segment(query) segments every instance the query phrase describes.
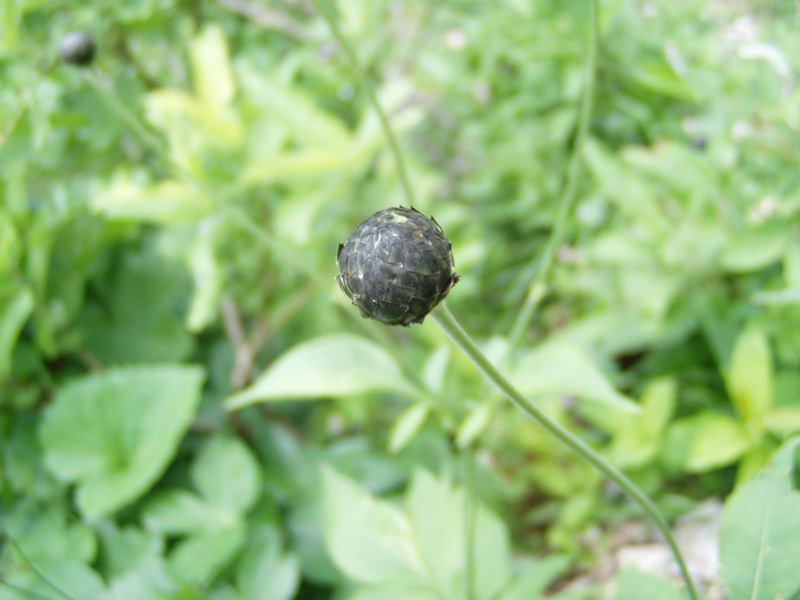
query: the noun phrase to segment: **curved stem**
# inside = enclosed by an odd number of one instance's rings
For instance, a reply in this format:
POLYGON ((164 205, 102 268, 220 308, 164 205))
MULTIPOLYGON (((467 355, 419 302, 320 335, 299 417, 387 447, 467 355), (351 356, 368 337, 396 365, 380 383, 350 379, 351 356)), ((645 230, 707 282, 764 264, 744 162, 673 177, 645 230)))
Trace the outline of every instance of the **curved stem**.
POLYGON ((340 30, 334 16, 329 13, 320 0, 312 0, 314 5, 325 20, 337 41, 342 48, 356 76, 367 93, 371 103, 377 114, 393 155, 404 192, 410 207, 414 205, 414 196, 401 150, 396 137, 390 125, 388 118, 366 73, 360 64, 354 50, 340 30))
POLYGON ((563 242, 566 232, 567 223, 575 201, 583 147, 588 133, 593 108, 599 33, 597 0, 590 0, 590 23, 588 49, 577 131, 573 148, 569 163, 564 190, 559 206, 554 228, 542 253, 539 267, 529 287, 525 300, 516 317, 509 336, 508 353, 513 352, 520 340, 545 292, 557 249, 563 242))
POLYGON ((431 312, 430 316, 452 341, 494 385, 500 389, 509 399, 556 438, 597 469, 626 492, 645 512, 665 538, 678 564, 690 598, 696 600, 697 596, 685 562, 667 522, 647 495, 643 492, 619 470, 605 460, 590 447, 550 417, 517 390, 482 353, 474 342, 460 325, 444 303, 442 303, 431 312))

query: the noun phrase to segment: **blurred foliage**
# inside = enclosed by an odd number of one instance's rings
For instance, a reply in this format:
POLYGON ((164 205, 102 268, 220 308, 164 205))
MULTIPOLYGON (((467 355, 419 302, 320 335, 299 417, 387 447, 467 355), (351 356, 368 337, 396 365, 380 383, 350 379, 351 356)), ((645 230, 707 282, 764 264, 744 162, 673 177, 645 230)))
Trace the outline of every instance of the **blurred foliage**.
MULTIPOLYGON (((131 1, 6 0, 0 22, 0 433, 0 600, 58 596, 53 585, 76 598, 241 600, 307 598, 382 599, 479 598, 596 597, 596 588, 563 589, 610 551, 611 532, 632 514, 618 490, 506 405, 432 325, 394 330, 361 319, 334 285, 336 247, 367 214, 405 201, 377 116, 322 19, 306 0, 131 1), (72 30, 88 31, 98 43, 95 64, 85 70, 57 62, 59 41, 72 30)), ((723 570, 733 598, 750 597, 754 558, 733 548, 730 536, 765 533, 739 527, 765 494, 774 494, 762 520, 797 525, 796 478, 787 478, 793 441, 759 474, 781 442, 800 432, 800 174, 798 167, 800 36, 792 3, 601 1, 597 90, 568 244, 559 249, 552 283, 520 349, 507 353, 507 336, 555 219, 578 119, 589 12, 586 0, 398 2, 391 0, 330 0, 403 144, 420 211, 435 215, 452 241, 461 281, 447 302, 522 390, 630 475, 673 517, 705 499, 732 496, 723 523, 723 570)), ((668 581, 624 570, 611 598, 675 597, 668 581)), ((770 593, 797 594, 796 571, 775 563, 770 593)))

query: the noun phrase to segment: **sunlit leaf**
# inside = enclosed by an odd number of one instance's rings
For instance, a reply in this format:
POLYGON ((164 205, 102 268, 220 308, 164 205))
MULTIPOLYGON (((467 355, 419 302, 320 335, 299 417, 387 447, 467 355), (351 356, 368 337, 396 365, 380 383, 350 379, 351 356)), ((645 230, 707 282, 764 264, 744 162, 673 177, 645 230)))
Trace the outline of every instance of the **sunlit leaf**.
POLYGON ((343 397, 371 392, 384 391, 409 392, 409 385, 405 382, 399 367, 392 357, 379 346, 364 338, 347 334, 335 334, 318 338, 296 346, 278 358, 250 387, 226 399, 226 409, 234 410, 253 403, 294 399, 343 397))
POLYGON ((776 454, 763 474, 739 485, 726 503, 721 523, 720 540, 720 553, 722 577, 728 589, 730 600, 774 600, 778 598, 792 598, 800 589, 800 572, 797 568, 797 557, 800 553, 800 493, 793 488, 791 475, 794 468, 795 453, 800 437, 788 442, 776 454))
POLYGON ((41 434, 47 468, 60 480, 78 483, 76 502, 82 513, 92 519, 110 514, 142 495, 163 472, 172 458, 197 409, 204 372, 198 366, 163 365, 119 368, 88 375, 73 381, 60 389, 44 417, 41 434))
POLYGON ((562 343, 544 345, 523 355, 513 370, 512 379, 522 393, 528 395, 568 395, 610 405, 616 408, 635 413, 639 413, 640 407, 629 398, 617 392, 599 368, 577 347, 562 343))

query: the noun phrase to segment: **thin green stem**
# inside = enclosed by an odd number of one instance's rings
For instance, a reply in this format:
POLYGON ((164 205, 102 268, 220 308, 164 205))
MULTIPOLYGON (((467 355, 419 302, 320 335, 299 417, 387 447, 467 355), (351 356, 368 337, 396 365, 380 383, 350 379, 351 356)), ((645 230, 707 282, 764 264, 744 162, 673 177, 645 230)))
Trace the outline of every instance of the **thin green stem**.
POLYGON ((314 5, 325 20, 334 36, 344 52, 354 73, 367 93, 370 101, 378 116, 384 133, 388 142, 395 161, 399 176, 405 195, 410 206, 414 205, 414 194, 408 175, 405 162, 396 137, 390 125, 388 118, 366 73, 360 64, 353 48, 339 28, 335 18, 323 5, 322 0, 312 0, 314 5))
POLYGON ((484 355, 448 309, 445 303, 442 303, 429 315, 452 341, 494 385, 498 388, 515 404, 556 438, 597 469, 622 489, 642 508, 665 538, 677 562, 686 585, 687 592, 691 600, 697 600, 696 592, 683 557, 666 521, 649 497, 622 473, 569 431, 555 421, 517 390, 484 355))
POLYGON ((598 17, 598 0, 589 0, 590 20, 588 48, 577 131, 568 167, 565 186, 559 205, 556 219, 553 230, 540 258, 540 264, 528 288, 528 292, 511 328, 507 353, 511 353, 517 346, 530 322, 539 303, 544 296, 558 247, 562 244, 566 234, 568 220, 575 202, 583 149, 589 131, 593 107, 599 34, 598 17))
POLYGON ((475 596, 475 535, 477 511, 476 500, 474 455, 468 447, 461 450, 464 469, 465 501, 465 554, 465 600, 473 600, 475 596))

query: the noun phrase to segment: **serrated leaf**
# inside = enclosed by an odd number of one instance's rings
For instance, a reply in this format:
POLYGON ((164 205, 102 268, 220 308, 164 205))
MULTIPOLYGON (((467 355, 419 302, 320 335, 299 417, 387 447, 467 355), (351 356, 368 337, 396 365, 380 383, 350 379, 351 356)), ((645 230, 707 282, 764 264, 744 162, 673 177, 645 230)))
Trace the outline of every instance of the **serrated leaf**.
POLYGON ((778 598, 793 598, 800 590, 800 571, 797 567, 797 558, 800 554, 800 493, 793 488, 790 475, 794 461, 794 454, 800 438, 794 438, 778 451, 763 474, 739 485, 727 501, 721 522, 720 541, 721 576, 729 590, 729 600, 774 600, 778 598))
POLYGON ((761 329, 751 326, 743 330, 737 338, 733 348, 727 381, 729 394, 737 411, 745 422, 759 424, 764 414, 773 402, 773 373, 772 358, 767 338, 761 329))
POLYGON ((164 471, 174 454, 197 409, 204 372, 196 366, 162 365, 118 368, 85 376, 62 387, 44 416, 41 432, 46 467, 62 481, 77 483, 77 504, 82 513, 92 519, 110 514, 142 495, 164 471))
POLYGON ((379 346, 364 338, 347 334, 335 334, 318 338, 296 346, 282 355, 247 389, 228 398, 225 402, 227 410, 235 410, 254 403, 295 399, 345 397, 358 394, 382 391, 394 391, 413 395, 413 391, 403 378, 400 368, 392 357, 379 346))
POLYGON ((609 405, 633 413, 640 413, 640 407, 629 398, 617 392, 599 368, 577 347, 564 343, 550 343, 529 352, 520 359, 513 371, 512 380, 522 393, 529 396, 544 395, 568 395, 609 405))

